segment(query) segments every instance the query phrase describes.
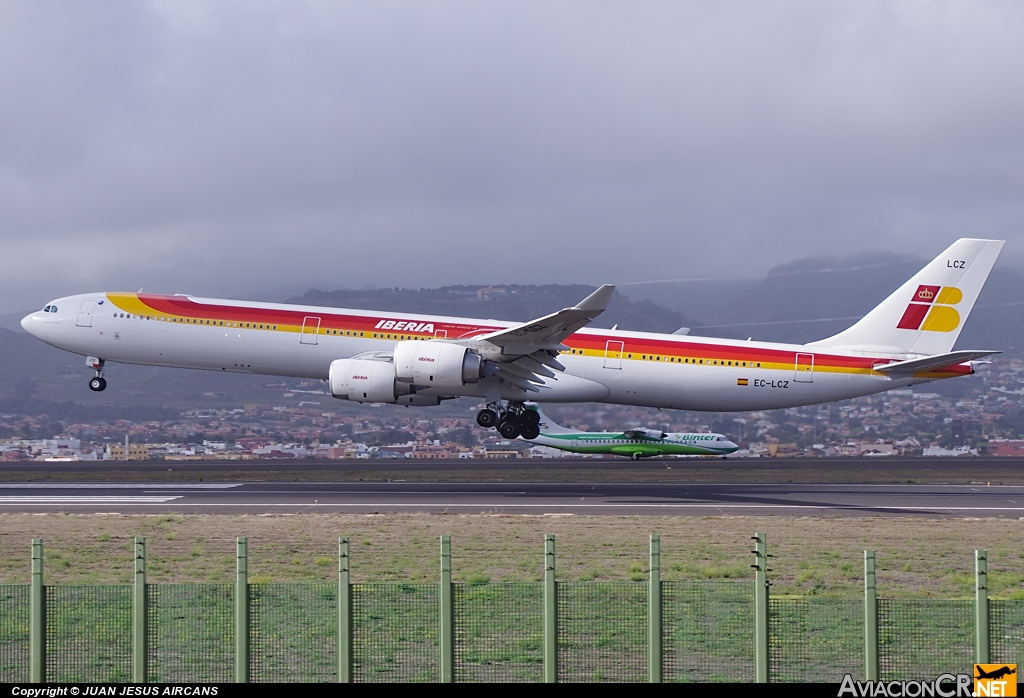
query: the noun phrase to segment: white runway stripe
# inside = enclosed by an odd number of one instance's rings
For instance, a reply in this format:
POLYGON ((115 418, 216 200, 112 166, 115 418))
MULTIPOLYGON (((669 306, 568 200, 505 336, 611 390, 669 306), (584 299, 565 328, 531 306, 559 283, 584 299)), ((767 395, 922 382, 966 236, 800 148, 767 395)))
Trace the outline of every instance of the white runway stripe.
POLYGON ((161 489, 178 490, 219 490, 239 487, 243 483, 185 483, 175 484, 153 483, 135 483, 131 484, 121 483, 2 483, 0 487, 0 491, 10 489, 134 489, 157 490, 161 489))
POLYGON ((0 506, 32 505, 60 505, 79 504, 83 505, 102 504, 114 504, 141 505, 165 503, 182 498, 178 496, 0 496, 0 506))

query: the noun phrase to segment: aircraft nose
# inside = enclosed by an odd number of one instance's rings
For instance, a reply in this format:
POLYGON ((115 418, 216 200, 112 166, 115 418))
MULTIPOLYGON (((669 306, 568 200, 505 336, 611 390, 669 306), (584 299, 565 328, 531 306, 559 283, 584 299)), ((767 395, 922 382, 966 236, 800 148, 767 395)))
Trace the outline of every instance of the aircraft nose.
POLYGON ((38 313, 33 313, 26 316, 22 319, 20 324, 26 332, 35 336, 37 332, 35 332, 38 313))

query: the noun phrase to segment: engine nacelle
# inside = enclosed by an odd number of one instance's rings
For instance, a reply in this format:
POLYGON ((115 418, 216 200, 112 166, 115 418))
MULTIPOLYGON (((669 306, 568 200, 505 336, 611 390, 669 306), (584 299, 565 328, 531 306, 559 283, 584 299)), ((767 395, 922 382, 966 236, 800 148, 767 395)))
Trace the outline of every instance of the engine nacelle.
POLYGON ((484 376, 484 362, 480 355, 464 347, 451 343, 427 340, 429 341, 402 341, 397 343, 393 352, 395 377, 401 383, 421 386, 458 389, 469 383, 477 383, 484 376))
POLYGON ((438 406, 441 402, 441 398, 438 396, 419 394, 412 394, 408 395, 399 395, 396 401, 396 404, 408 406, 438 406))
POLYGON ((396 382, 394 366, 391 362, 359 359, 340 359, 332 362, 329 371, 329 382, 332 397, 362 402, 395 403, 399 397, 412 394, 411 385, 396 382))

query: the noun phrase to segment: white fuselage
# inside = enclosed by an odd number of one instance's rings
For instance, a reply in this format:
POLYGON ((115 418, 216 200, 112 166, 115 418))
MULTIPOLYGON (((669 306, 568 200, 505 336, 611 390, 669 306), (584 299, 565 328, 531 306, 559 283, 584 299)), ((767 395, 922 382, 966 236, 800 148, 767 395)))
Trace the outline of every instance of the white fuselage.
MULTIPOLYGON (((391 352, 398 340, 456 339, 476 336, 517 324, 488 320, 127 293, 94 293, 61 298, 48 305, 57 311, 32 313, 21 322, 26 331, 57 348, 111 362, 319 379, 327 379, 332 361, 370 352, 391 352)), ((535 393, 526 394, 516 386, 479 381, 456 390, 444 389, 443 396, 493 397, 498 389, 503 399, 528 399, 540 402, 599 402, 690 410, 737 411, 768 409, 827 402, 876 393, 921 382, 971 373, 967 365, 892 379, 872 366, 905 359, 908 355, 870 353, 822 347, 585 328, 562 342, 570 349, 557 356, 566 370, 535 393)))

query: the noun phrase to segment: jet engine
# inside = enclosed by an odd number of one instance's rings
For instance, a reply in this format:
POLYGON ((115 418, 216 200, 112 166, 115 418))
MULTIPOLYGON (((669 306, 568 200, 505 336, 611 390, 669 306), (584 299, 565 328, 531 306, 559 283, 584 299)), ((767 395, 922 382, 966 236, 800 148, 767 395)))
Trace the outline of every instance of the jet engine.
POLYGON ((329 383, 332 396, 338 398, 361 402, 395 403, 399 396, 412 394, 411 386, 396 384, 394 365, 387 361, 360 359, 340 359, 332 362, 329 371, 329 383))
POLYGON ((486 365, 480 355, 465 347, 450 343, 437 341, 401 341, 396 344, 393 355, 395 377, 399 383, 419 386, 458 389, 469 383, 476 383, 486 375, 486 365))
POLYGON ((332 397, 360 402, 393 403, 409 406, 435 406, 440 404, 441 397, 415 394, 412 384, 396 382, 394 364, 389 361, 368 359, 340 359, 332 362, 329 371, 329 384, 332 397))

